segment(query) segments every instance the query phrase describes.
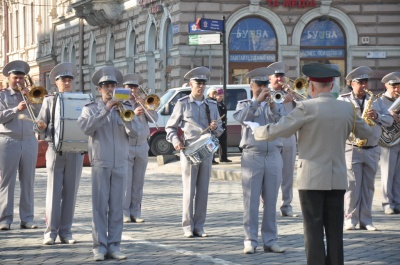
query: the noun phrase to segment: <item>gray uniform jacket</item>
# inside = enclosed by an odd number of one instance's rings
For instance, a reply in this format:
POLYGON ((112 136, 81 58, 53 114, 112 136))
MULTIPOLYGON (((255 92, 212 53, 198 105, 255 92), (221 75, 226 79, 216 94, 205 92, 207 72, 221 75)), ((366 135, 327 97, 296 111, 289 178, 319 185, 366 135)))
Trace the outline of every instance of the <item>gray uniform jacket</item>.
MULTIPOLYGON (((366 146, 374 146, 378 145, 378 142, 380 138, 382 131, 381 127, 379 125, 385 126, 386 127, 392 125, 393 121, 393 118, 388 111, 387 108, 380 98, 374 99, 372 105, 372 109, 376 111, 379 117, 375 121, 376 125, 371 128, 373 132, 371 136, 367 138, 366 146)), ((361 116, 362 114, 359 102, 352 92, 351 93, 343 94, 338 97, 338 100, 340 100, 352 103, 355 108, 357 113, 361 116)), ((370 96, 367 94, 364 105, 365 105, 370 96)), ((349 141, 346 142, 349 144, 354 144, 349 141)))
MULTIPOLYGON (((117 167, 128 166, 128 154, 129 146, 127 145, 128 141, 128 137, 138 137, 137 133, 141 128, 141 124, 134 120, 130 122, 123 122, 116 111, 113 109, 109 112, 105 109, 105 105, 101 99, 96 103, 90 103, 83 107, 82 112, 77 122, 79 126, 85 134, 89 136, 88 146, 89 148, 88 154, 92 165, 100 167, 117 167)), ((130 106, 125 105, 126 109, 130 109, 130 106)))
POLYGON ((256 99, 247 99, 238 102, 235 113, 233 115, 234 119, 242 124, 241 137, 240 147, 247 150, 252 151, 268 151, 269 148, 273 147, 282 148, 282 143, 281 139, 276 139, 269 141, 256 141, 252 132, 251 129, 244 125, 243 121, 251 121, 259 123, 261 125, 265 125, 269 123, 274 123, 278 121, 281 116, 277 103, 271 112, 269 105, 262 106, 258 103, 256 99))
MULTIPOLYGON (((20 112, 19 113, 17 108, 19 103, 23 101, 21 93, 16 93, 13 89, 9 88, 7 90, 0 92, 0 136, 4 137, 8 137, 19 141, 35 136, 33 122, 25 120, 18 119, 18 115, 23 114, 29 118, 30 118, 28 110, 26 109, 20 112)), ((33 111, 36 112, 37 108, 33 111)), ((37 106, 39 109, 40 105, 37 106)))
MULTIPOLYGON (((178 127, 180 127, 184 133, 185 143, 186 146, 195 141, 200 137, 201 132, 209 126, 209 123, 206 112, 206 103, 209 107, 210 111, 210 121, 219 119, 219 113, 216 102, 213 100, 203 99, 203 100, 199 107, 191 94, 178 100, 173 112, 166 125, 165 129, 167 133, 167 140, 175 146, 180 142, 178 135, 178 127)), ((223 131, 222 122, 220 119, 218 123, 217 129, 211 132, 217 137, 221 135, 223 131)))
MULTIPOLYGON (((150 134, 150 129, 148 123, 152 121, 150 117, 145 113, 143 115, 135 116, 135 120, 141 124, 141 129, 136 133, 137 137, 129 137, 129 144, 132 145, 136 145, 134 146, 141 145, 147 143, 148 139, 148 137, 150 134)), ((158 118, 158 113, 154 110, 147 110, 155 122, 157 122, 158 118)), ((140 105, 132 101, 129 101, 125 103, 129 105, 133 108, 131 109, 134 110, 140 106, 140 105)))
POLYGON ((42 104, 42 107, 37 118, 39 120, 43 120, 47 125, 47 127, 43 130, 37 130, 37 133, 44 134, 46 142, 52 142, 52 134, 51 132, 54 127, 54 125, 52 122, 52 113, 54 105, 54 94, 45 97, 42 104))
POLYGON ((259 127, 254 129, 254 136, 256 140, 271 140, 281 137, 287 137, 298 131, 298 165, 297 176, 298 182, 297 186, 299 190, 343 190, 347 189, 347 174, 345 156, 345 142, 353 128, 354 120, 356 118, 355 132, 356 137, 361 138, 369 137, 372 133, 372 129, 357 115, 355 115, 353 108, 350 104, 336 100, 332 94, 328 93, 321 93, 315 98, 299 102, 294 110, 285 117, 281 118, 278 123, 259 127))

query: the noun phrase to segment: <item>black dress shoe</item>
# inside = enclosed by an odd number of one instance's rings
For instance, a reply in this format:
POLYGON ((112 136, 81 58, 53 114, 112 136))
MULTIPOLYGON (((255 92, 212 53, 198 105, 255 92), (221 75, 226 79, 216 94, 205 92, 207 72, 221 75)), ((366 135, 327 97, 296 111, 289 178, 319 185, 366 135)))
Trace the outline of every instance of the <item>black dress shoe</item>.
POLYGON ((224 160, 220 160, 220 162, 232 162, 232 160, 226 159, 224 160))
POLYGON ((219 163, 214 160, 212 162, 213 165, 218 165, 219 163))

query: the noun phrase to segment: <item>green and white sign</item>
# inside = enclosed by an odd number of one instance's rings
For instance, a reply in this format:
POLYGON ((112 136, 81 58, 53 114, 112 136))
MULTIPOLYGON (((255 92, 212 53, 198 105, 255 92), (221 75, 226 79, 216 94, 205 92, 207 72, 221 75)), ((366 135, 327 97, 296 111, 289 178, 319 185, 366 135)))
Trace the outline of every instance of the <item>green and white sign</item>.
POLYGON ((217 33, 218 34, 201 34, 189 35, 188 37, 189 39, 188 44, 191 45, 204 45, 221 44, 221 35, 217 33))

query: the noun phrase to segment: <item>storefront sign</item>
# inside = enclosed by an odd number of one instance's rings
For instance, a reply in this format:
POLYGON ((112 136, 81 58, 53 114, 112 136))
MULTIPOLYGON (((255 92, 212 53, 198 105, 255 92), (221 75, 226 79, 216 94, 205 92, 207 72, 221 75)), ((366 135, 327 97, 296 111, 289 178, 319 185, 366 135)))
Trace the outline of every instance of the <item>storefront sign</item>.
POLYGON ((345 46, 345 41, 343 32, 337 24, 331 20, 326 19, 324 20, 316 20, 311 23, 304 28, 301 38, 301 46, 345 46))
POLYGON ((316 7, 316 1, 314 0, 266 0, 268 7, 280 7, 278 6, 291 7, 303 8, 312 7, 316 7))
POLYGON ((152 14, 159 13, 163 11, 163 6, 161 3, 161 1, 155 0, 139 0, 139 5, 143 8, 148 8, 148 11, 152 14))
POLYGON ((276 57, 275 54, 230 54, 229 57, 229 61, 232 62, 274 62, 276 61, 276 57))
POLYGON ((344 58, 345 56, 345 50, 343 49, 301 49, 300 52, 300 58, 344 58))
POLYGON ((230 33, 229 40, 229 51, 276 51, 276 45, 277 41, 276 38, 275 33, 269 24, 265 21, 261 19, 257 18, 245 18, 247 19, 240 20, 232 29, 230 33))

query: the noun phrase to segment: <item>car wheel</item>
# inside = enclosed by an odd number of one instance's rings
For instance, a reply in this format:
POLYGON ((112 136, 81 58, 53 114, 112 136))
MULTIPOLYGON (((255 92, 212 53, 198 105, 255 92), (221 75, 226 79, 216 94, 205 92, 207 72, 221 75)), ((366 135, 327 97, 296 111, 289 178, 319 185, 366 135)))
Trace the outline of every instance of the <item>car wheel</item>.
POLYGON ((152 139, 150 145, 150 149, 151 153, 155 156, 160 155, 167 155, 172 154, 174 150, 173 145, 166 140, 166 134, 158 134, 152 139))

